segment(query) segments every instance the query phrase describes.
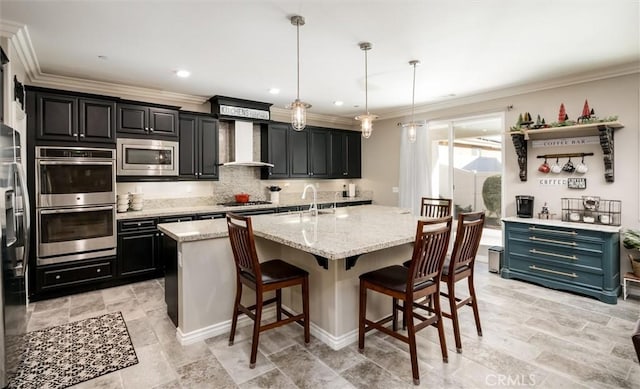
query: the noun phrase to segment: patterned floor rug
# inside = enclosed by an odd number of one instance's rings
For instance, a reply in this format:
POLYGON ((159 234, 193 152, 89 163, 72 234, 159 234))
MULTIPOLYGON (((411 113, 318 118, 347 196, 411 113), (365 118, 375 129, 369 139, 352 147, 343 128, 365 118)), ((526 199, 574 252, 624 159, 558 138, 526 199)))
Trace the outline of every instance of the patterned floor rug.
POLYGON ((21 389, 32 388, 61 389, 139 363, 124 320, 120 311, 96 317, 32 332, 26 334, 25 354, 16 376, 9 384, 9 388, 21 389))

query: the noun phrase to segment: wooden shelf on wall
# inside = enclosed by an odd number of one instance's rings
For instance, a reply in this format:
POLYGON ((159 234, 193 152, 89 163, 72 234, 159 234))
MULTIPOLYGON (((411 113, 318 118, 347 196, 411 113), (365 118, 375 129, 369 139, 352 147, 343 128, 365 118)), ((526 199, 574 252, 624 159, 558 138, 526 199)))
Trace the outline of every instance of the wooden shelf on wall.
POLYGON ((606 122, 598 123, 580 124, 569 126, 555 127, 536 129, 521 129, 517 131, 512 131, 508 134, 523 134, 525 140, 548 139, 567 137, 595 136, 599 135, 598 127, 603 126, 613 129, 625 127, 620 122, 614 121, 616 122, 606 122))
POLYGON ((543 139, 566 138, 586 136, 600 136, 600 144, 603 151, 603 158, 605 170, 604 174, 606 182, 614 182, 614 130, 620 128, 624 127, 622 123, 615 121, 609 122, 581 124, 570 126, 557 127, 537 129, 523 129, 507 132, 511 135, 518 158, 518 164, 520 169, 519 176, 521 181, 527 181, 527 140, 543 139))

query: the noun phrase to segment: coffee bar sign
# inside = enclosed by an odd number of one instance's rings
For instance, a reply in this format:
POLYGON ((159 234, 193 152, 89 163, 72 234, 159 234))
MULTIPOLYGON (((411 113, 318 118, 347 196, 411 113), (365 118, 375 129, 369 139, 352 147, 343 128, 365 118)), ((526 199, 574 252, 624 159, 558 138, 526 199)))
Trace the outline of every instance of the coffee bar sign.
POLYGON ((600 138, 597 136, 585 136, 587 137, 564 138, 556 139, 536 140, 532 141, 532 147, 535 148, 558 147, 569 146, 575 146, 596 144, 600 144, 600 138))
POLYGON ((270 119, 270 111, 266 110, 260 110, 256 109, 233 106, 225 105, 219 105, 219 111, 220 115, 231 116, 253 119, 268 120, 270 119))

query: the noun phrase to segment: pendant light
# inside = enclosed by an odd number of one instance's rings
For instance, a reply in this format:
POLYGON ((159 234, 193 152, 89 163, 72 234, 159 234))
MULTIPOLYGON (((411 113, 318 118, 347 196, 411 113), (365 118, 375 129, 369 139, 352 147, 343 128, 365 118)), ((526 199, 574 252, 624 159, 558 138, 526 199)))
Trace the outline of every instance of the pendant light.
POLYGON ((291 122, 292 128, 296 131, 302 131, 306 126, 306 110, 311 107, 311 105, 301 101, 299 97, 300 83, 300 76, 299 31, 299 27, 305 25, 305 20, 303 16, 295 15, 290 18, 291 24, 296 26, 297 36, 297 93, 295 101, 288 107, 291 111, 291 122))
POLYGON ((361 130, 363 138, 370 138, 373 129, 372 124, 373 120, 377 119, 379 117, 376 115, 370 114, 368 110, 368 83, 367 52, 372 47, 370 42, 360 42, 359 45, 360 49, 364 51, 365 55, 365 109, 366 113, 358 116, 354 119, 361 121, 361 130))
POLYGON ((417 136, 417 128, 424 126, 422 123, 414 121, 415 92, 416 66, 420 64, 420 61, 416 60, 412 60, 408 62, 413 68, 413 84, 412 95, 411 116, 411 120, 407 123, 400 123, 401 126, 408 129, 408 138, 411 143, 415 143, 417 136))

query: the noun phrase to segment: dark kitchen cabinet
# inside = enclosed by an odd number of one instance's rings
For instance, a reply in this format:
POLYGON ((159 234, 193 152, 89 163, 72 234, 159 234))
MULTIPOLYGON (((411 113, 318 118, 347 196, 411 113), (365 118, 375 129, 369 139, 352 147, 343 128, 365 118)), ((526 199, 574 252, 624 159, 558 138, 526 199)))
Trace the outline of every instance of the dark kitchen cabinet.
POLYGON ((330 172, 329 174, 331 178, 361 178, 361 136, 359 132, 352 131, 332 130, 330 137, 331 148, 330 153, 330 172))
POLYGON ((309 131, 309 176, 316 178, 325 178, 329 177, 330 163, 330 144, 331 140, 330 135, 330 131, 326 129, 319 129, 311 128, 309 131))
POLYGON ((262 175, 262 179, 270 179, 289 178, 289 173, 288 140, 289 128, 289 124, 270 124, 261 128, 261 160, 273 164, 273 167, 263 168, 262 175))
POLYGON ((155 136, 163 138, 177 138, 178 134, 179 117, 177 109, 158 107, 132 103, 117 103, 117 120, 116 131, 126 136, 155 136))
POLYGON ((180 114, 180 130, 179 173, 181 178, 194 179, 218 179, 218 120, 208 115, 180 114))
POLYGON ((36 143, 41 144, 52 142, 115 143, 115 102, 105 99, 78 96, 71 94, 48 92, 34 92, 34 96, 30 100, 36 104, 36 143))
POLYGON ((299 131, 289 130, 289 149, 288 151, 289 155, 290 177, 295 178, 305 178, 309 176, 309 131, 299 131))
POLYGON ((83 286, 111 280, 115 278, 115 257, 106 257, 97 259, 78 261, 42 266, 38 266, 36 270, 36 281, 38 292, 49 292, 53 290, 62 291, 66 289, 70 291, 76 291, 83 286))
POLYGON ((147 274, 154 274, 161 275, 163 270, 159 258, 158 242, 159 233, 157 229, 157 219, 153 218, 147 219, 138 219, 122 221, 118 221, 118 248, 117 246, 118 269, 117 273, 119 277, 125 277, 142 275, 147 274))
POLYGON ((78 135, 81 140, 88 142, 96 142, 115 143, 115 133, 116 105, 113 101, 79 98, 79 122, 78 135))
POLYGON ((274 123, 263 129, 261 138, 262 148, 262 159, 274 164, 274 168, 264 168, 261 179, 304 178, 361 178, 361 141, 359 132, 340 130, 309 126, 304 130, 299 132, 292 130, 288 124, 280 123, 274 123))

